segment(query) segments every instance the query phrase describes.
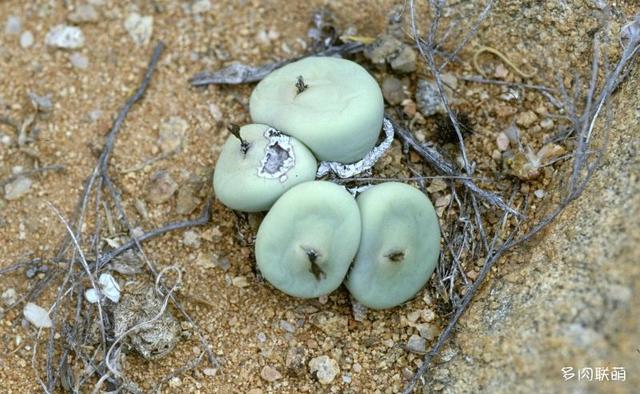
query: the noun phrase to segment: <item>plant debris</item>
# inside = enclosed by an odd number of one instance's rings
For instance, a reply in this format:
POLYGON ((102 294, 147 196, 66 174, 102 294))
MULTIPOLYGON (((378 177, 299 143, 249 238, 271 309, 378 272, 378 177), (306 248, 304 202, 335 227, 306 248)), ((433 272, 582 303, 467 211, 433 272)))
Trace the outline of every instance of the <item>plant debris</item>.
POLYGON ((118 337, 127 335, 132 347, 147 360, 160 358, 168 354, 175 346, 179 338, 179 331, 180 327, 174 316, 167 310, 163 308, 163 299, 157 296, 153 287, 148 287, 127 294, 114 310, 114 334, 118 337))

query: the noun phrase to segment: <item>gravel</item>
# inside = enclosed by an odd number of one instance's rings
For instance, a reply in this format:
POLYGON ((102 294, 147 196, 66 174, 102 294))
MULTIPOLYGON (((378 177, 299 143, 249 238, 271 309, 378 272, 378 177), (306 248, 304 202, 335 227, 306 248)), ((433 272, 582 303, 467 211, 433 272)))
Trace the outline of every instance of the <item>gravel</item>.
POLYGON ((33 183, 31 179, 26 177, 18 177, 18 178, 9 183, 5 185, 5 194, 4 198, 7 200, 15 200, 20 198, 24 196, 30 189, 33 183))
POLYGON ((188 230, 184 232, 183 237, 183 244, 190 247, 197 248, 201 245, 200 239, 200 235, 196 232, 192 230, 188 230))
POLYGON ((67 19, 71 22, 76 24, 97 22, 99 19, 99 15, 97 11, 92 4, 82 4, 78 5, 74 11, 68 15, 67 19))
POLYGON ((49 30, 45 37, 45 44, 51 47, 65 49, 76 49, 82 47, 85 42, 84 34, 78 27, 60 24, 53 27, 49 30))
POLYGON ((159 170, 151 176, 147 191, 146 198, 148 202, 155 204, 160 204, 169 200, 174 194, 178 187, 177 183, 176 183, 168 172, 164 170, 159 170))
POLYGON ((295 376, 302 376, 305 372, 305 365, 307 357, 307 353, 304 347, 298 346, 293 346, 289 348, 286 356, 285 365, 288 373, 295 376))
POLYGON ((78 52, 73 52, 69 57, 69 59, 71 63, 75 68, 82 69, 87 69, 89 65, 89 61, 87 57, 82 54, 78 52))
POLYGON ((124 27, 127 31, 135 43, 140 46, 148 44, 152 35, 153 29, 153 16, 142 16, 136 13, 131 13, 126 19, 124 23, 124 27))
POLYGON ((36 327, 39 328, 48 328, 52 327, 52 322, 50 318, 47 310, 33 303, 27 303, 23 311, 23 314, 27 321, 28 321, 36 327))
POLYGON ((516 124, 523 127, 527 128, 531 126, 535 123, 537 119, 537 115, 532 111, 528 111, 520 113, 516 117, 516 124))
POLYGON ((291 323, 285 320, 281 320, 279 323, 280 328, 287 332, 292 333, 294 333, 296 330, 296 326, 291 323))
POLYGON ((188 127, 187 121, 180 117, 176 116, 173 116, 162 122, 160 126, 158 143, 162 152, 166 154, 177 150, 181 146, 188 127))
POLYGON ((28 96, 33 105, 41 112, 50 112, 53 106, 52 98, 50 94, 44 95, 39 95, 29 91, 28 96))
POLYGON ((263 379, 269 382, 273 382, 282 378, 281 374, 278 370, 273 367, 267 365, 262 368, 260 375, 263 379))
POLYGON ((411 46, 407 45, 392 35, 390 34, 383 34, 372 43, 365 48, 364 54, 372 63, 382 67, 386 64, 390 65, 392 69, 400 73, 409 73, 416 70, 416 63, 417 57, 415 51, 411 46))
POLYGON ((211 9, 211 4, 210 0, 196 0, 192 5, 192 12, 195 14, 199 14, 209 12, 211 9))
POLYGON ((423 116, 428 117, 440 113, 445 113, 445 109, 442 102, 436 82, 420 79, 417 84, 416 99, 417 106, 423 116))
POLYGON ((318 357, 314 358, 309 362, 309 366, 311 373, 315 375, 321 384, 326 385, 332 383, 336 376, 340 373, 340 369, 338 365, 337 361, 325 355, 323 355, 318 357))
POLYGON ((383 80, 382 87, 382 92, 385 99, 389 104, 394 105, 398 105, 406 98, 402 84, 402 83, 399 79, 392 76, 388 76, 383 80))
POLYGON ((26 31, 21 34, 20 39, 20 46, 23 48, 27 48, 32 46, 34 42, 34 38, 33 34, 29 31, 26 31))
POLYGON ((5 34, 10 35, 16 35, 20 33, 22 28, 22 23, 19 17, 14 15, 12 15, 7 18, 5 26, 5 34))
POLYGON ((409 352, 421 354, 425 353, 426 349, 426 340, 420 336, 416 335, 412 335, 407 342, 406 347, 406 348, 409 352))
POLYGON ((17 294, 15 289, 13 288, 8 288, 1 294, 0 299, 5 306, 9 306, 14 304, 17 300, 17 294))
POLYGON ((496 142, 498 150, 502 152, 506 151, 509 147, 510 140, 508 136, 503 132, 500 132, 496 138, 496 142))

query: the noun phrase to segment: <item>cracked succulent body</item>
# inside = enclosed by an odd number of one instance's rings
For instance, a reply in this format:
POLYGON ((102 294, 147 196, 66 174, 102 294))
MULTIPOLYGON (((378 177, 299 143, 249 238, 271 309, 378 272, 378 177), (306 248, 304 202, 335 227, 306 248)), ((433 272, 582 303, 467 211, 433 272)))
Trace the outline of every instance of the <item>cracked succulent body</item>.
POLYGON ((213 181, 216 197, 225 205, 233 209, 248 212, 266 211, 287 190, 297 184, 314 179, 317 167, 317 163, 312 153, 300 142, 294 138, 283 134, 268 126, 260 124, 251 124, 241 127, 238 132, 243 141, 233 135, 229 136, 223 147, 215 169, 213 181))
POLYGON ((359 210, 354 198, 341 186, 325 181, 313 181, 300 184, 288 191, 276 202, 263 221, 258 231, 255 245, 257 265, 265 279, 278 289, 290 295, 302 298, 317 297, 328 294, 340 286, 356 253, 361 233, 361 223, 359 210))
POLYGON ((362 220, 362 233, 359 250, 345 284, 356 300, 368 307, 375 309, 391 308, 411 299, 426 283, 436 267, 440 251, 440 230, 437 215, 429 199, 416 188, 402 183, 388 182, 370 188, 357 197, 362 220))
POLYGON ((381 130, 384 106, 381 90, 374 78, 357 63, 344 59, 328 57, 309 57, 289 64, 271 73, 256 86, 250 98, 250 110, 253 121, 271 125, 289 135, 296 137, 310 148, 319 160, 337 161, 343 163, 351 163, 359 160, 374 147, 381 130))

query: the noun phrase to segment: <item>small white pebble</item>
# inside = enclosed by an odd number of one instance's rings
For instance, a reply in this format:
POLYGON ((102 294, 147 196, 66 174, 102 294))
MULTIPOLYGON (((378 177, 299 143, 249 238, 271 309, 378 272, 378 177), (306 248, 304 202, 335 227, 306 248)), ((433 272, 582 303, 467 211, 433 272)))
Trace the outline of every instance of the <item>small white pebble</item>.
POLYGON ((96 122, 102 115, 102 111, 98 109, 94 110, 92 110, 89 114, 89 118, 90 118, 92 122, 96 122))
POLYGON ((49 316, 48 311, 41 307, 33 303, 27 303, 23 311, 23 314, 27 321, 39 328, 48 328, 52 327, 52 322, 49 316))
POLYGON ((211 376, 211 377, 216 375, 217 369, 213 368, 206 368, 202 371, 205 376, 211 376))
POLYGON ((192 12, 195 14, 205 13, 211 10, 211 5, 210 0, 197 0, 193 3, 192 8, 192 12))
POLYGON ((131 235, 136 238, 139 238, 143 236, 144 235, 144 231, 140 226, 136 227, 132 230, 131 235))
POLYGON ((68 49, 73 49, 83 47, 85 39, 82 32, 78 27, 59 24, 51 28, 45 37, 45 44, 52 47, 68 49))
POLYGON ((214 103, 210 103, 208 107, 209 112, 215 121, 221 121, 223 116, 221 111, 219 107, 214 103))
POLYGON ((197 248, 200 246, 200 235, 196 232, 192 230, 187 230, 183 235, 183 244, 190 247, 197 248))
POLYGON ((102 273, 99 278, 99 283, 101 287, 103 294, 110 300, 115 303, 119 302, 120 296, 120 288, 116 281, 111 274, 107 273, 102 273))
POLYGON ((368 308, 360 303, 354 300, 352 300, 352 311, 354 319, 355 320, 361 322, 366 320, 367 316, 368 308))
POLYGON ((540 189, 538 189, 534 191, 534 194, 536 198, 541 199, 545 196, 545 194, 544 190, 540 189))
POLYGON ((495 72, 494 74, 496 78, 503 79, 507 77, 508 75, 508 71, 502 64, 498 64, 497 68, 496 66, 495 72))
POLYGON ((171 378, 169 381, 169 386, 173 388, 176 388, 181 386, 182 384, 182 382, 180 378, 176 376, 176 377, 171 378))
MULTIPOLYGON (((108 273, 102 273, 99 278, 97 286, 100 290, 103 295, 110 300, 115 303, 119 302, 120 296, 120 288, 113 276, 108 273)), ((101 300, 98 293, 95 288, 90 288, 85 291, 85 297, 89 303, 97 303, 101 300)))
POLYGON ((82 54, 78 52, 74 52, 70 55, 69 59, 72 65, 77 68, 80 69, 87 69, 89 65, 89 61, 87 57, 82 54))
POLYGON ((509 144, 510 142, 509 138, 504 132, 500 132, 496 138, 496 142, 498 149, 499 150, 503 152, 507 150, 509 148, 509 144))
POLYGON ((237 276, 239 277, 234 277, 232 281, 233 286, 240 288, 243 288, 248 286, 249 284, 247 278, 244 276, 237 276))
POLYGON ((285 320, 281 320, 279 324, 281 329, 282 328, 285 331, 290 333, 294 333, 296 329, 294 325, 289 322, 285 320))
POLYGON ((316 377, 321 384, 325 385, 329 384, 334 380, 336 376, 340 371, 337 361, 325 355, 323 355, 318 357, 311 359, 309 363, 309 369, 316 377))
POLYGON ((13 15, 8 17, 6 22, 5 29, 5 34, 10 35, 12 35, 19 34, 21 30, 22 26, 21 19, 17 16, 13 15))
POLYGON ((13 288, 8 288, 8 289, 4 291, 0 297, 0 298, 5 306, 9 306, 15 303, 17 299, 17 294, 15 289, 13 288))
POLYGON ((269 382, 273 382, 282 378, 282 376, 280 372, 276 369, 268 365, 265 365, 261 371, 261 377, 265 380, 269 382))
POLYGON ((409 339, 406 346, 407 350, 413 353, 417 353, 421 354, 425 352, 426 348, 426 340, 423 338, 417 335, 412 335, 409 339))
POLYGON ((407 316, 407 320, 412 323, 414 323, 420 318, 421 312, 421 311, 417 310, 419 311, 413 311, 408 313, 407 316))
POLYGON ((138 45, 145 45, 149 42, 152 35, 153 29, 153 16, 142 16, 136 13, 131 13, 126 19, 124 23, 124 27, 128 32, 133 41, 138 45))
POLYGON ((554 127, 554 121, 548 117, 540 122, 540 127, 543 129, 548 130, 554 127))
POLYGON ((23 48, 27 48, 32 46, 34 42, 34 38, 33 34, 29 31, 26 31, 21 34, 20 39, 20 46, 23 48))
POLYGON ((5 192, 4 198, 7 200, 15 200, 20 198, 26 194, 30 189, 33 183, 30 178, 22 177, 18 177, 18 178, 4 186, 5 192))

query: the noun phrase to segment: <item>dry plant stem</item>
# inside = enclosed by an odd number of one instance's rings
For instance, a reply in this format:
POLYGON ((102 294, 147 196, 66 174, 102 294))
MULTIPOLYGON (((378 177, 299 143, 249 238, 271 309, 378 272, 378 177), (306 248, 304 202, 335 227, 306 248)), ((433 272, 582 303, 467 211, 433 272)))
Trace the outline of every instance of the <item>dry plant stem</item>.
POLYGON ((26 176, 53 171, 62 171, 66 168, 60 164, 54 164, 47 166, 43 167, 25 171, 15 174, 3 180, 0 180, 0 187, 4 186, 9 183, 21 177, 26 176))
MULTIPOLYGON (((53 339, 55 335, 55 326, 51 329, 47 352, 47 385, 40 379, 35 364, 35 360, 37 352, 37 343, 41 330, 39 330, 34 345, 32 357, 32 365, 36 374, 37 379, 46 392, 52 392, 57 378, 53 376, 51 366, 53 358, 53 339)), ((99 292, 84 255, 71 228, 68 223, 54 206, 49 203, 49 206, 64 225, 68 232, 74 245, 74 253, 77 252, 80 258, 80 262, 82 267, 86 273, 92 287, 97 292, 99 292)), ((56 323, 57 311, 64 296, 68 294, 73 288, 69 288, 63 295, 62 290, 66 287, 62 286, 59 289, 56 301, 50 309, 49 313, 53 315, 53 321, 56 323)), ((99 325, 103 346, 106 346, 106 336, 105 329, 103 324, 104 316, 100 302, 97 306, 100 323, 99 325)), ((69 273, 66 278, 68 279, 73 269, 74 258, 69 264, 69 273)))
POLYGON ((431 0, 430 2, 434 12, 434 15, 427 41, 427 49, 420 45, 419 35, 417 31, 416 19, 414 1, 412 0, 409 2, 410 8, 412 32, 421 55, 426 61, 435 80, 442 103, 450 119, 458 137, 459 145, 464 165, 465 172, 469 175, 472 173, 470 164, 467 155, 459 123, 455 115, 449 106, 448 99, 444 91, 443 85, 440 73, 435 63, 434 55, 432 49, 435 45, 435 37, 441 16, 444 3, 438 0, 431 0))
MULTIPOLYGON (((128 98, 124 105, 120 110, 107 136, 105 144, 99 158, 96 166, 86 182, 82 197, 80 201, 78 209, 75 233, 79 241, 82 241, 81 232, 81 225, 84 221, 84 214, 94 183, 99 176, 105 177, 108 173, 108 164, 115 141, 125 119, 134 104, 142 98, 148 87, 160 56, 164 48, 164 43, 160 41, 155 47, 141 83, 132 96, 128 98)), ((64 254, 68 245, 69 238, 66 237, 59 253, 59 258, 64 254)))
POLYGON ((33 265, 38 264, 42 262, 42 258, 35 258, 27 261, 23 261, 12 264, 9 266, 2 269, 0 269, 0 276, 24 268, 29 265, 33 265))
POLYGON ((491 205, 496 206, 503 210, 507 211, 516 216, 521 217, 521 214, 506 204, 502 198, 495 194, 484 190, 478 186, 467 176, 459 174, 454 165, 446 160, 436 149, 419 143, 407 129, 399 125, 400 124, 388 116, 392 123, 396 133, 395 134, 400 140, 414 150, 438 172, 446 176, 458 179, 464 186, 481 199, 491 205))
MULTIPOLYGON (((209 198, 202 214, 199 218, 193 221, 184 221, 171 223, 164 227, 156 229, 144 234, 139 238, 132 236, 130 248, 136 247, 142 256, 148 268, 158 282, 161 275, 155 266, 146 256, 140 243, 144 240, 152 238, 170 231, 202 225, 208 223, 210 216, 210 211, 212 200, 209 198)), ((173 304, 195 329, 204 352, 207 354, 208 361, 212 367, 219 368, 220 364, 209 347, 209 345, 201 330, 172 292, 170 292, 169 297, 173 304)), ((128 229, 130 234, 133 234, 133 230, 130 225, 120 199, 120 194, 107 176, 102 179, 104 179, 119 212, 124 226, 128 229)))
POLYGON ((192 359, 183 366, 173 371, 161 379, 156 386, 153 391, 153 392, 158 394, 162 392, 162 385, 168 382, 175 377, 177 377, 198 367, 201 363, 205 354, 206 353, 202 352, 196 357, 192 359))
POLYGON ((470 82, 486 84, 492 84, 513 87, 526 89, 535 90, 546 92, 557 92, 556 89, 547 87, 548 86, 531 84, 510 82, 501 80, 489 79, 478 77, 458 77, 459 79, 470 82))
MULTIPOLYGON (((448 63, 450 63, 468 43, 476 34, 481 24, 488 16, 491 12, 495 0, 489 0, 483 10, 478 16, 472 26, 469 30, 465 35, 464 39, 459 43, 453 51, 438 68, 438 72, 442 72, 448 63)), ((438 8, 442 8, 440 4, 434 6, 438 8)), ((413 0, 411 0, 411 5, 413 8, 413 0)), ((434 1, 432 0, 430 4, 434 5, 434 1)), ((436 47, 432 41, 432 47, 436 47)), ((414 36, 415 38, 415 31, 414 36)))
POLYGON ((355 183, 365 183, 388 182, 403 182, 418 181, 422 181, 430 179, 443 179, 458 180, 465 179, 472 180, 471 178, 464 176, 448 176, 445 175, 441 176, 424 176, 402 177, 359 177, 344 179, 335 179, 331 181, 338 184, 355 183))
POLYGON ((557 89, 552 88, 542 85, 537 85, 522 83, 517 83, 499 80, 480 78, 482 77, 466 77, 462 76, 464 77, 459 77, 459 79, 470 82, 476 83, 487 84, 491 84, 503 86, 507 86, 522 89, 536 90, 546 97, 553 106, 559 109, 563 108, 563 104, 555 97, 554 97, 552 93, 558 93, 557 89))
MULTIPOLYGON (((449 105, 447 96, 445 93, 439 69, 435 62, 434 54, 431 48, 435 48, 435 38, 442 12, 445 3, 437 0, 430 2, 434 12, 434 16, 431 25, 427 41, 427 49, 420 45, 420 40, 417 31, 414 3, 413 0, 410 3, 411 24, 413 35, 420 53, 427 63, 434 77, 442 103, 456 132, 459 143, 459 147, 462 157, 465 171, 468 175, 472 175, 472 168, 468 159, 462 134, 459 123, 449 105)), ((482 239, 487 249, 486 236, 483 226, 475 195, 473 193, 471 198, 475 213, 475 219, 482 239)), ((479 26, 482 21, 489 13, 493 3, 494 2, 490 1, 483 12, 474 25, 466 39, 470 39, 476 33, 479 26)), ((465 184, 468 188, 470 184, 474 186, 473 182, 466 181, 465 184)), ((509 212, 520 214, 509 208, 509 212)), ((499 201, 503 203, 501 199, 498 196, 499 201)))
POLYGON ((487 52, 493 54, 499 58, 511 68, 520 76, 525 79, 531 78, 537 74, 537 70, 535 69, 530 73, 525 73, 517 66, 505 55, 501 52, 494 48, 486 46, 482 46, 474 53, 473 58, 473 64, 476 71, 484 77, 487 75, 479 64, 478 59, 482 53, 487 52))
POLYGON ((133 105, 143 97, 148 87, 160 56, 164 48, 164 43, 160 41, 155 47, 150 61, 143 78, 142 82, 133 95, 128 99, 116 118, 109 133, 98 163, 101 174, 107 174, 108 170, 108 165, 115 141, 125 119, 133 105))
MULTIPOLYGON (((309 55, 304 55, 256 67, 236 63, 215 72, 203 72, 195 75, 189 79, 189 83, 193 86, 206 86, 212 84, 239 84, 255 82, 259 81, 275 70, 287 64, 309 55)), ((324 50, 310 54, 318 56, 332 56, 338 54, 350 54, 359 52, 363 50, 364 44, 357 42, 352 42, 337 46, 334 46, 324 50)))
POLYGON ((157 237, 166 233, 181 229, 204 225, 208 223, 210 219, 210 215, 211 199, 209 199, 204 208, 201 215, 194 220, 190 220, 174 222, 165 225, 161 227, 144 233, 137 238, 133 237, 128 241, 119 247, 103 254, 98 260, 95 269, 100 270, 107 264, 116 257, 128 250, 136 247, 137 243, 141 243, 157 237))

